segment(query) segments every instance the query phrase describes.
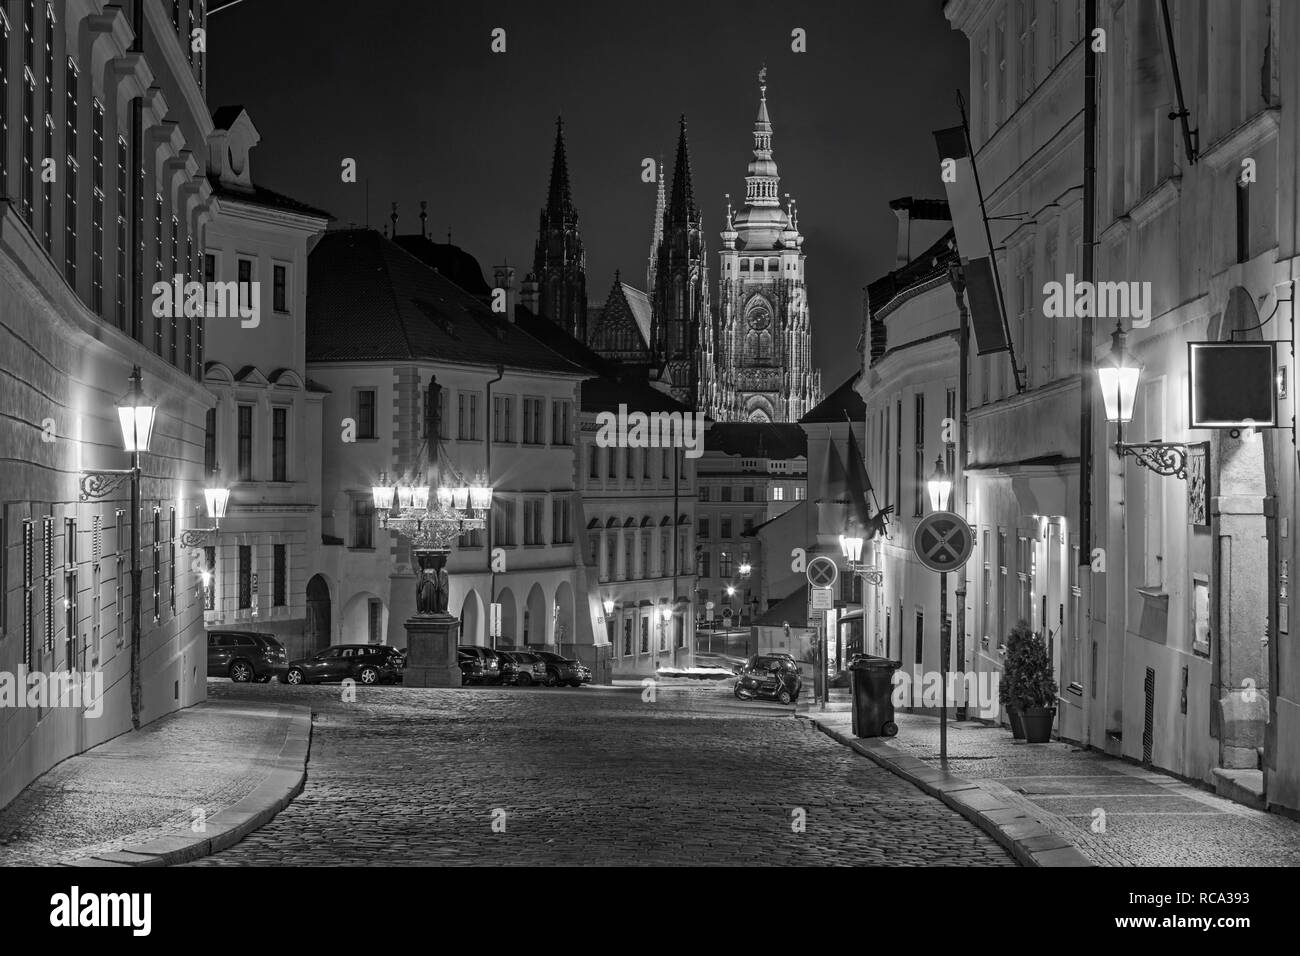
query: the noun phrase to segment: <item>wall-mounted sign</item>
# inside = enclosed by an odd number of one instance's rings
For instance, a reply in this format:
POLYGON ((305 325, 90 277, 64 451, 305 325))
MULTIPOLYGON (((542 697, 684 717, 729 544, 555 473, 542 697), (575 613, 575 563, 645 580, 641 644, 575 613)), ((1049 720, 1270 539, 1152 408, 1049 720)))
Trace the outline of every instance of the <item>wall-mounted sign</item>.
POLYGON ((1189 428, 1269 428, 1278 426, 1276 341, 1259 342, 1188 342, 1189 394, 1189 428))
POLYGON ((834 595, 833 590, 829 587, 815 587, 811 589, 810 608, 813 610, 829 610, 834 608, 834 595))
POLYGON ((1209 502, 1210 497, 1209 442, 1188 445, 1187 468, 1188 519, 1190 525, 1205 527, 1210 525, 1209 502))

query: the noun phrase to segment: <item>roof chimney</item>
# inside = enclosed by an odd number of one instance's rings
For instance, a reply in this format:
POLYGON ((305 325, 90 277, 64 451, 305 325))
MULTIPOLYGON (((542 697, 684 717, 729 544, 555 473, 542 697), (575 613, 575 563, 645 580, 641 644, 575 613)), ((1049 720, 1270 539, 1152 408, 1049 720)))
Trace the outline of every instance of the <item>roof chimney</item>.
POLYGON ((392 206, 392 211, 390 217, 392 224, 392 235, 395 240, 397 233, 397 224, 398 220, 397 203, 393 201, 392 206))
POLYGON ((419 215, 421 235, 422 239, 426 237, 427 207, 427 201, 421 200, 420 203, 420 211, 419 215))
POLYGON ((910 239, 911 205, 910 198, 903 200, 897 200, 891 203, 891 208, 898 220, 898 227, 896 249, 896 268, 903 268, 910 260, 910 239))

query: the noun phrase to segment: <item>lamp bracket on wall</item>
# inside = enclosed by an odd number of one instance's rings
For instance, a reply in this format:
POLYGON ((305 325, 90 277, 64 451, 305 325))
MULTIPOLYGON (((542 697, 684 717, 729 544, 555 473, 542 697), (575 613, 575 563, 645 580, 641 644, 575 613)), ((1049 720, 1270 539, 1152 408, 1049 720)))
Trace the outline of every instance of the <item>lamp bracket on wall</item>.
POLYGON ((1140 465, 1164 477, 1175 477, 1187 481, 1187 468, 1188 448, 1187 444, 1157 442, 1129 443, 1120 441, 1115 444, 1116 453, 1121 459, 1126 455, 1134 457, 1140 465))

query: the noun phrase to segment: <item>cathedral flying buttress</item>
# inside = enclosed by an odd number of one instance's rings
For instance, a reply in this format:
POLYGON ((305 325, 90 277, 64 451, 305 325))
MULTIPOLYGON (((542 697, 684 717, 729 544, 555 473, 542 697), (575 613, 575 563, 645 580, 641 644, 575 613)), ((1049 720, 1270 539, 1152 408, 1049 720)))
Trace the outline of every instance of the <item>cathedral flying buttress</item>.
POLYGON ((744 206, 735 211, 729 195, 722 242, 716 323, 703 338, 699 352, 700 406, 713 420, 724 421, 795 422, 822 400, 820 373, 813 368, 803 246, 796 203, 786 194, 783 208, 777 167, 771 153, 772 126, 766 100, 766 67, 760 73, 760 103, 754 129, 753 155, 747 170, 744 206))

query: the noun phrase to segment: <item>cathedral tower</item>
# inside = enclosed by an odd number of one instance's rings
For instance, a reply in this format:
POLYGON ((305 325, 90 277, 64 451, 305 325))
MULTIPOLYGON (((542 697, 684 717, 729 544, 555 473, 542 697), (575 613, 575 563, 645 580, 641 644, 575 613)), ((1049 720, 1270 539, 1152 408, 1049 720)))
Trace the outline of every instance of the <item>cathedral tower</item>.
POLYGON ((777 166, 772 155, 772 126, 766 102, 766 67, 759 73, 760 101, 753 134, 754 145, 747 173, 744 207, 734 213, 729 196, 722 240, 718 319, 712 342, 705 341, 700 351, 701 390, 699 407, 717 421, 795 422, 822 400, 820 373, 813 368, 803 246, 795 203, 786 193, 786 208, 782 207, 777 166))
POLYGON ((653 307, 650 346, 654 363, 661 368, 658 385, 679 401, 693 408, 699 408, 699 356, 701 332, 711 326, 707 268, 701 216, 693 192, 684 115, 680 122, 679 137, 667 208, 662 213, 662 233, 656 233, 657 245, 655 261, 649 275, 653 307))
POLYGON ((563 120, 558 118, 547 202, 541 212, 532 273, 525 280, 525 284, 532 283, 535 290, 536 311, 580 340, 585 339, 587 303, 585 284, 585 254, 578 223, 578 214, 572 198, 563 133, 563 120))

